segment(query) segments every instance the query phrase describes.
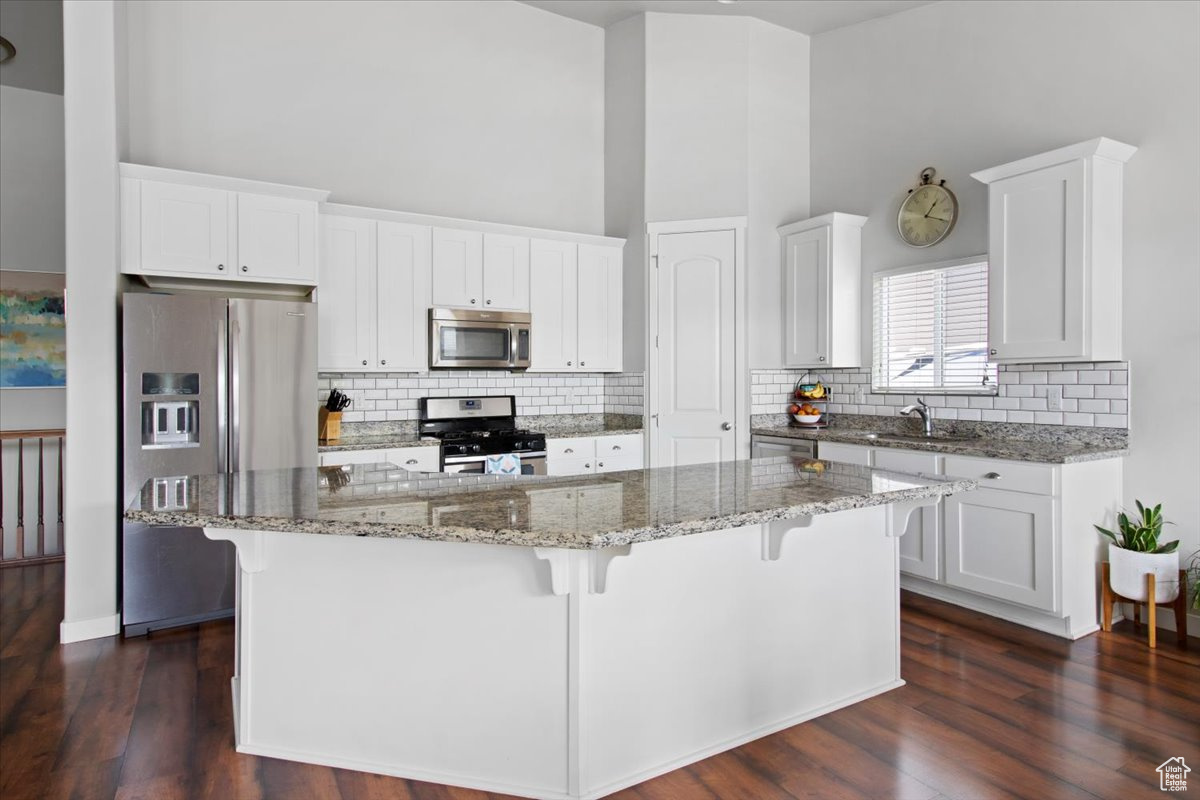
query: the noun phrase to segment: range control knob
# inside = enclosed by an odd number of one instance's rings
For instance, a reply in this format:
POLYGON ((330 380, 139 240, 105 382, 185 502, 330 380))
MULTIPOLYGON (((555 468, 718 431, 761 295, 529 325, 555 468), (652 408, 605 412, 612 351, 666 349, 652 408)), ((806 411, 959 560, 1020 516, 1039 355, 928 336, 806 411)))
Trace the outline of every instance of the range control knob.
POLYGON ((481 453, 482 449, 481 445, 477 444, 476 444, 472 446, 472 451, 475 453, 481 453))

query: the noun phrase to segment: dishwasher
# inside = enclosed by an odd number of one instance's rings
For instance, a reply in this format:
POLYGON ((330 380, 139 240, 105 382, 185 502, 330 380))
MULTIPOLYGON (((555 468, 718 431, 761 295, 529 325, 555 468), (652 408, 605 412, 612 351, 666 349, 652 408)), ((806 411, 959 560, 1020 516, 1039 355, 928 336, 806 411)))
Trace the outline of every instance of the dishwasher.
POLYGON ((752 450, 752 458, 791 456, 797 456, 811 459, 816 458, 817 444, 815 440, 773 436, 753 435, 751 440, 752 450))

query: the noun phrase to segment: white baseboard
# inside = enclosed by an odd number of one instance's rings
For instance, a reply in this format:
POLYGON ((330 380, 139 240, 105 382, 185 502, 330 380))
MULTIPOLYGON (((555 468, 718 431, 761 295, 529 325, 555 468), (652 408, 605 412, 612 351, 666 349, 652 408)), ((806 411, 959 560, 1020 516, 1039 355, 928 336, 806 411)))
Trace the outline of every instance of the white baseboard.
POLYGON ((60 643, 65 644, 116 635, 120 633, 120 613, 99 617, 73 621, 63 620, 60 624, 60 643))

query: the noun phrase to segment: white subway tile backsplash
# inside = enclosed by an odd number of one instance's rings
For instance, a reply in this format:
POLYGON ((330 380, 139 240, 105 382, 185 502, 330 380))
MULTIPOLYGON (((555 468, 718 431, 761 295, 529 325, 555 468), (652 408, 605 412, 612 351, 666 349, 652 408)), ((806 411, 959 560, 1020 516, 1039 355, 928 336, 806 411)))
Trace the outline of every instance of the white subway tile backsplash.
MULTIPOLYGON (((937 419, 980 419, 984 421, 1068 425, 1128 427, 1128 364, 1123 362, 1092 363, 1001 365, 998 374, 998 395, 930 395, 923 398, 933 408, 937 419)), ((828 409, 832 413, 890 416, 896 414, 900 408, 915 401, 917 395, 880 394, 871 392, 869 368, 807 372, 803 370, 756 370, 751 373, 751 414, 779 414, 787 407, 795 382, 806 374, 821 380, 829 388, 832 399, 828 409)), ((606 395, 606 410, 612 399, 610 390, 606 395)))

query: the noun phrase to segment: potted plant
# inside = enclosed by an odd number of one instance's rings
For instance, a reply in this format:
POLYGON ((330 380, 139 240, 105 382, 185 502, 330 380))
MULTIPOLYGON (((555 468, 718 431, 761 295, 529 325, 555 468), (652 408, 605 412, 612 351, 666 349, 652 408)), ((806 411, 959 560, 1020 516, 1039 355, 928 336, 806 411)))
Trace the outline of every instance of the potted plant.
POLYGON ((1190 558, 1188 566, 1186 570, 1188 579, 1188 584, 1191 590, 1191 610, 1200 611, 1200 550, 1196 550, 1190 558))
POLYGON ((1152 508, 1144 506, 1140 501, 1135 501, 1137 509, 1136 516, 1123 512, 1118 515, 1118 534, 1096 525, 1097 530, 1109 539, 1110 587, 1117 594, 1132 601, 1143 602, 1147 601, 1146 575, 1153 572, 1156 581, 1155 600, 1157 604, 1171 603, 1177 596, 1179 589, 1178 575, 1179 569, 1178 540, 1160 544, 1159 539, 1164 523, 1160 503, 1152 508))

